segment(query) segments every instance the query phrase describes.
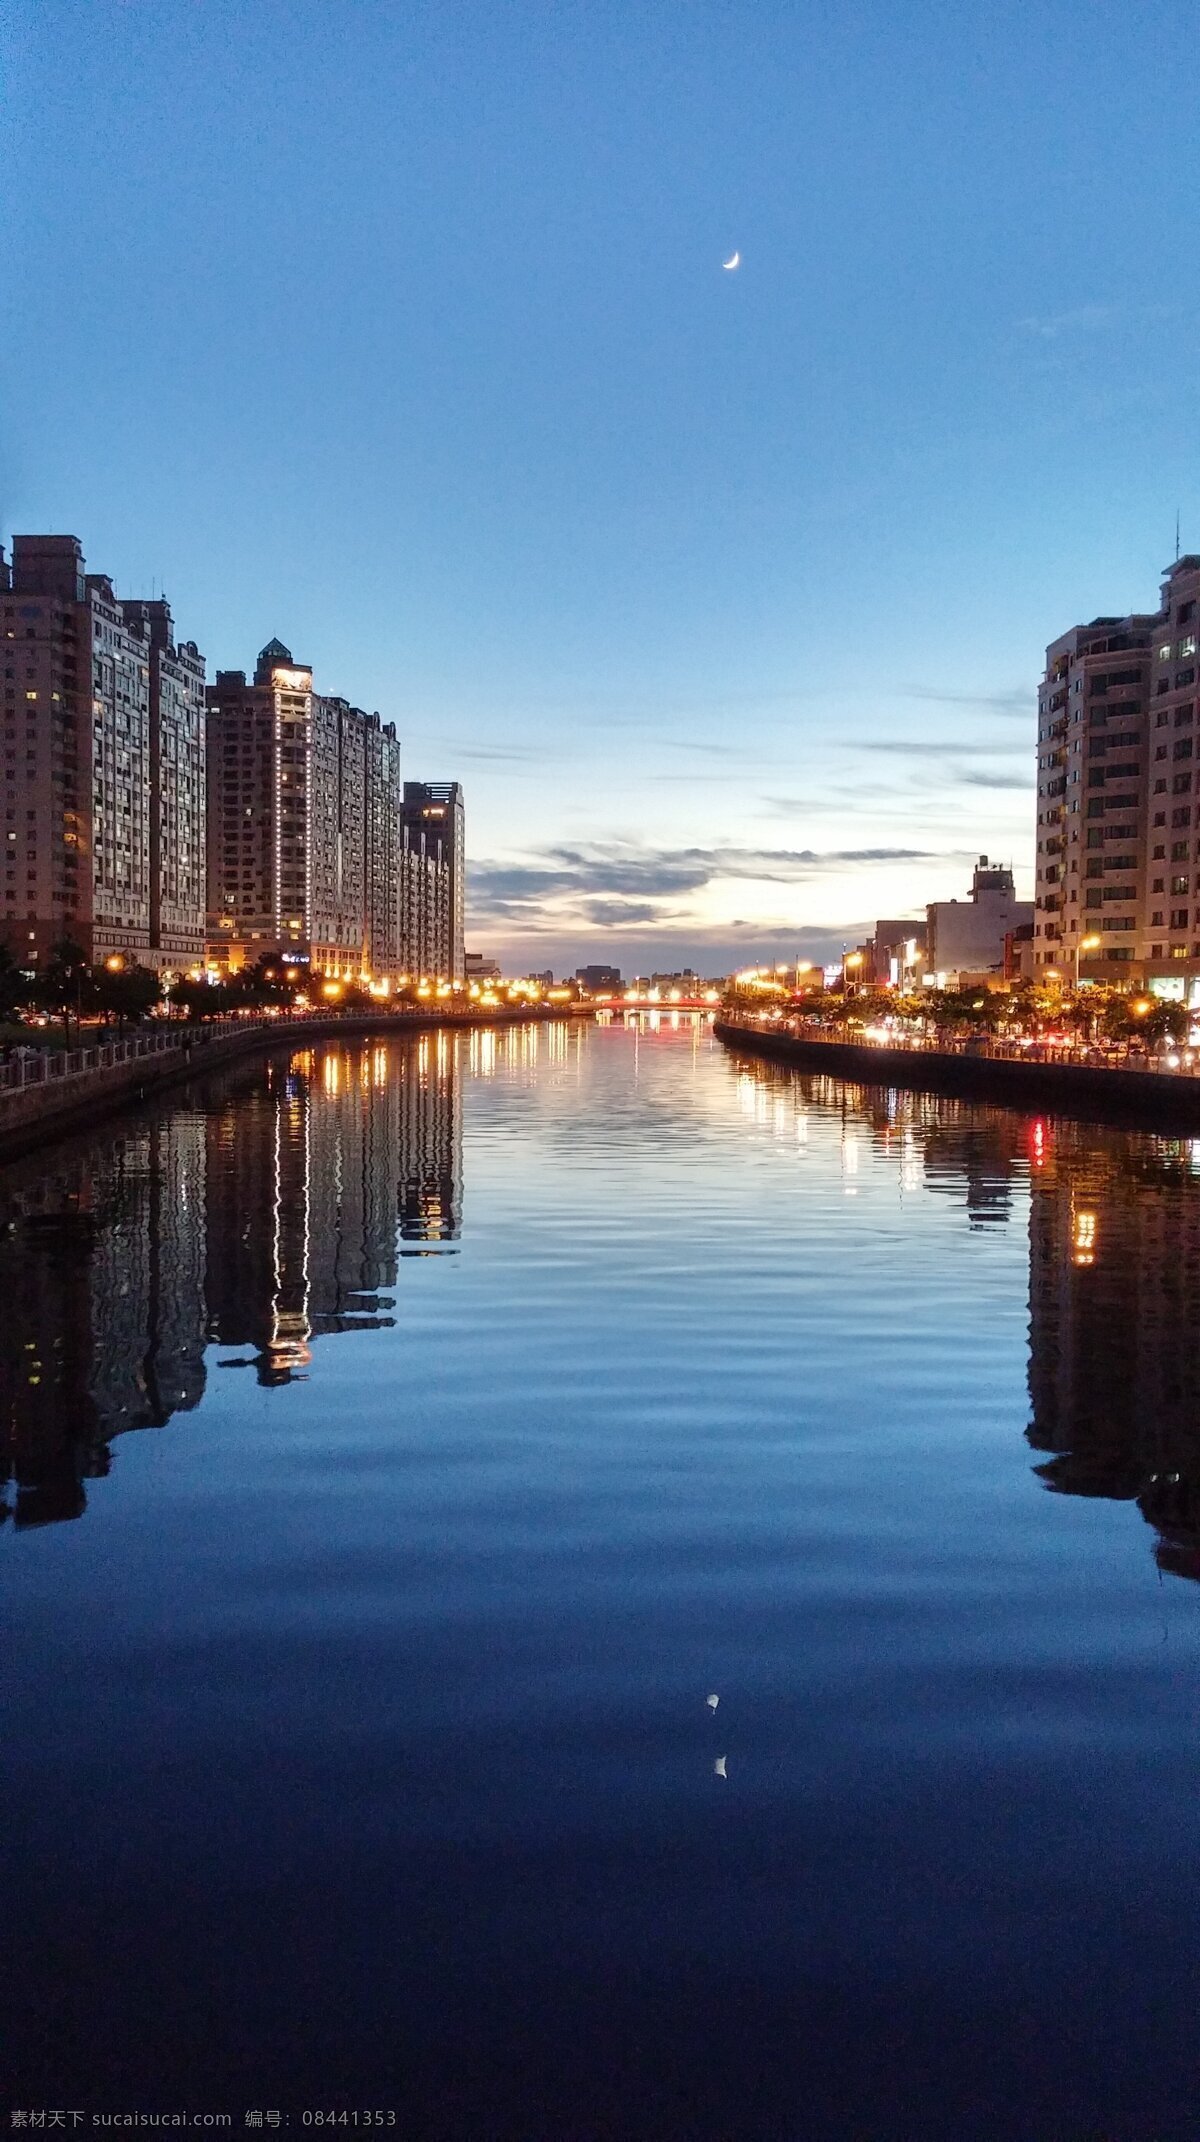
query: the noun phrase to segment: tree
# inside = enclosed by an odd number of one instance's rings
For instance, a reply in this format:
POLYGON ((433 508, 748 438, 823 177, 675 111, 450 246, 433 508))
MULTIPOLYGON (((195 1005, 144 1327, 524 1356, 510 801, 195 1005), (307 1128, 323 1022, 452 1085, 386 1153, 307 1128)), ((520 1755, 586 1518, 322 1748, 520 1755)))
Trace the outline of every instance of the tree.
POLYGON ((30 986, 18 967, 8 946, 0 942, 0 1018, 7 1019, 27 1000, 30 986))
POLYGON ((83 949, 71 939, 63 938, 52 945, 48 963, 37 979, 34 998, 48 1009, 56 1011, 62 1019, 66 1044, 71 1046, 70 1021, 73 1012, 77 1026, 86 1002, 91 1009, 93 987, 91 975, 83 949))
POLYGON ((93 970, 93 982, 96 1004, 102 1011, 117 1018, 119 1026, 123 1028, 126 1022, 138 1024, 160 999, 161 991, 158 975, 134 962, 123 963, 117 967, 103 966, 93 970))
POLYGON ((1108 1038, 1129 1043, 1143 1043, 1149 1050, 1171 1042, 1179 1043, 1185 1040, 1191 1024, 1191 1014, 1182 1003, 1155 998, 1114 997, 1106 1007, 1103 1017, 1103 1028, 1108 1038))

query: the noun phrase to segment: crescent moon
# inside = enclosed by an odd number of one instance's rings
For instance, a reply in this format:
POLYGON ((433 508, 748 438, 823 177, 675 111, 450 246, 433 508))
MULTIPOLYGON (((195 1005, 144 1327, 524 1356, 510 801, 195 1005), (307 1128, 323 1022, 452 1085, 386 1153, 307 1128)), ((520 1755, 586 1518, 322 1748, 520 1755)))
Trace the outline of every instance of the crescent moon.
POLYGON ((726 271, 736 270, 740 263, 740 251, 736 250, 729 260, 722 262, 722 268, 726 271))

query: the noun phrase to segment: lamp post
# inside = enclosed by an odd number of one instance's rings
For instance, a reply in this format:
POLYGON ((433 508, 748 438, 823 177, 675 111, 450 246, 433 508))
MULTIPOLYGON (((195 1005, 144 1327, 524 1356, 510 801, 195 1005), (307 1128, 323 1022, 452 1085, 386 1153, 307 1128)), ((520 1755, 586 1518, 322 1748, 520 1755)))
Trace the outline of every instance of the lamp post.
POLYGON ((1098 949, 1102 943, 1102 937, 1097 934, 1091 934, 1078 939, 1075 947, 1074 966, 1074 978, 1076 991, 1078 990, 1080 977, 1079 972, 1080 958, 1083 953, 1098 949))
POLYGON ((861 967, 864 955, 860 952, 844 955, 843 962, 843 994, 849 994, 850 970, 861 967))

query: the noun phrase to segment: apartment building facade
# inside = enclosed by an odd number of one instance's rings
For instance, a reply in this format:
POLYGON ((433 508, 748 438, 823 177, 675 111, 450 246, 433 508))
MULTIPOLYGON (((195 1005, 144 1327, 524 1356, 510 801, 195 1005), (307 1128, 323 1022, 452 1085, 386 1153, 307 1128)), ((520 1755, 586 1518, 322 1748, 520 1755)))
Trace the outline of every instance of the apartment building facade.
POLYGON ((193 642, 175 646, 167 603, 122 602, 105 574, 87 574, 80 542, 72 536, 15 536, 11 568, 0 557, 3 741, 0 811, 4 834, 4 881, 0 891, 0 935, 23 967, 45 964, 54 943, 70 938, 91 962, 120 957, 167 969, 193 953, 203 938, 203 794, 201 790, 203 661, 193 642))
POLYGON ((175 644, 170 607, 165 599, 123 602, 122 609, 130 635, 142 642, 149 668, 150 704, 150 944, 158 965, 188 969, 203 959, 205 939, 206 881, 206 775, 205 664, 193 642, 175 644))
POLYGON ((1180 558, 1165 576, 1162 605, 1153 636, 1148 682, 1148 825, 1143 857, 1141 950, 1148 977, 1175 973, 1193 981, 1200 973, 1200 766, 1197 762, 1197 648, 1200 625, 1200 555, 1180 558))
POLYGON ((461 984, 465 977, 465 805, 460 783, 405 782, 403 788, 402 829, 401 949, 405 970, 415 976, 461 984))
POLYGON ((1051 642, 1039 694, 1034 975, 1059 971, 1066 979, 1140 980, 1158 970, 1200 973, 1200 836, 1195 789, 1196 622, 1200 605, 1200 557, 1187 556, 1167 569, 1159 611, 1093 619, 1051 642))
POLYGON ((208 696, 209 958, 220 967, 235 969, 268 954, 290 959, 331 980, 394 979, 400 970, 400 751, 393 726, 342 699, 314 692, 312 671, 276 639, 262 649, 251 680, 241 671, 219 672, 208 696))

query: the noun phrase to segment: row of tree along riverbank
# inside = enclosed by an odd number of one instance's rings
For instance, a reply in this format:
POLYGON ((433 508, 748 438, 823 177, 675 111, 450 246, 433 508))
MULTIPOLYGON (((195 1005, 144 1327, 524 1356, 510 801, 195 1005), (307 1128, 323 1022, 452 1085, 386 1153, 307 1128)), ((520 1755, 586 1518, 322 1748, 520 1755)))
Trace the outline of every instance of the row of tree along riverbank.
POLYGON ((815 1030, 803 1031, 743 1014, 734 1016, 726 1007, 715 1022, 715 1035, 727 1047, 867 1086, 895 1086, 1019 1108, 1181 1132, 1200 1132, 1200 1079, 1177 1059, 1176 1067, 1152 1068, 1083 1060, 1066 1050, 1038 1056, 976 1041, 919 1046, 864 1039, 850 1040, 815 1030))

